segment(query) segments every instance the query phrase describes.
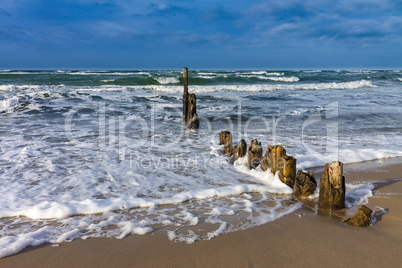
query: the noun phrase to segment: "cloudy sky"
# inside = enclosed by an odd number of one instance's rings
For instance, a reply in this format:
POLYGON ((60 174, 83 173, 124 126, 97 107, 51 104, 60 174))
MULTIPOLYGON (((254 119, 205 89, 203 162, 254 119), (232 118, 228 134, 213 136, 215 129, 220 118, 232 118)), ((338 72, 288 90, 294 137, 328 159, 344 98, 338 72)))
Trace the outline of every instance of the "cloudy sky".
POLYGON ((243 0, 217 1, 201 0, 197 1, 123 0, 0 0, 0 69, 179 69, 184 66, 194 69, 339 69, 402 68, 402 0, 275 0, 261 1, 243 0))

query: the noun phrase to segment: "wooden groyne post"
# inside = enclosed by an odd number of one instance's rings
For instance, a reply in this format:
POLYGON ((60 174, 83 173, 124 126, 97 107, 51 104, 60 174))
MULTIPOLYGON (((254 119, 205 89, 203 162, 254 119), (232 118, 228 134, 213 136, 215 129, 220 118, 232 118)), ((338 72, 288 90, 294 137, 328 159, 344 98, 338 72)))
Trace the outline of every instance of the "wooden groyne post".
POLYGON ((189 129, 198 129, 199 127, 199 120, 196 111, 196 95, 194 94, 189 94, 188 91, 188 68, 184 66, 183 71, 183 83, 184 87, 183 98, 183 120, 186 125, 189 129))
POLYGON ((185 67, 183 69, 183 83, 184 87, 183 98, 183 120, 187 125, 188 103, 188 69, 189 68, 185 67))
POLYGON ((323 210, 340 210, 345 208, 345 194, 346 190, 345 185, 345 178, 343 175, 343 162, 336 161, 331 163, 326 163, 324 173, 320 181, 320 190, 319 194, 318 207, 323 210))

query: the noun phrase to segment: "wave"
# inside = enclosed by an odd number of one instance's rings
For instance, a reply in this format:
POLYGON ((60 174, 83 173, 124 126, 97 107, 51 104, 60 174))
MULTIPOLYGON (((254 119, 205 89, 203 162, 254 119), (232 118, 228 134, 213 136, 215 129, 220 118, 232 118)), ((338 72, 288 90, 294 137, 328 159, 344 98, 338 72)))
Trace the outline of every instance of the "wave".
MULTIPOLYGON (((146 80, 147 85, 136 84, 136 80, 132 81, 129 81, 130 78, 124 78, 112 80, 104 80, 105 84, 97 86, 77 86, 53 85, 0 85, 0 91, 9 92, 17 91, 34 90, 57 91, 61 89, 64 91, 92 91, 96 92, 109 91, 140 90, 153 90, 158 92, 177 93, 181 93, 183 89, 181 85, 177 84, 181 81, 176 77, 147 77, 146 80)), ((342 89, 349 89, 368 88, 377 87, 367 80, 359 80, 359 81, 324 83, 306 83, 284 84, 245 84, 195 85, 191 86, 191 90, 195 93, 211 93, 223 91, 244 92, 259 92, 281 90, 319 90, 342 89)), ((285 79, 287 77, 276 77, 285 79)))
POLYGON ((135 75, 139 76, 142 75, 149 76, 152 74, 149 72, 144 72, 140 71, 136 72, 116 72, 98 71, 95 72, 91 71, 82 71, 78 72, 67 72, 67 74, 72 75, 93 75, 112 76, 131 76, 135 75))
POLYGON ((18 108, 20 102, 18 97, 13 97, 8 99, 2 100, 0 100, 0 113, 4 112, 8 113, 12 113, 14 111, 18 108))
POLYGON ((275 72, 259 71, 253 71, 252 72, 248 72, 238 73, 235 74, 239 75, 258 75, 275 76, 282 76, 286 74, 282 72, 281 73, 279 72, 275 72))
POLYGON ((217 197, 226 197, 255 192, 261 193, 292 194, 293 190, 279 181, 277 181, 276 175, 271 185, 246 184, 202 190, 182 192, 171 197, 158 199, 131 197, 124 197, 105 199, 88 199, 80 201, 72 201, 69 203, 54 202, 44 201, 31 207, 22 208, 16 210, 4 208, 0 210, 0 218, 6 217, 23 216, 33 219, 61 219, 72 216, 103 213, 108 211, 123 210, 134 208, 149 207, 172 204, 179 204, 194 199, 202 200, 217 197))
POLYGON ((34 85, 30 85, 26 84, 28 85, 0 85, 0 91, 16 91, 32 89, 33 90, 38 90, 42 88, 48 87, 49 86, 34 85))
MULTIPOLYGON (((304 83, 288 85, 289 84, 262 84, 240 85, 219 85, 203 86, 197 85, 191 86, 191 90, 195 93, 210 93, 223 91, 246 92, 259 92, 281 90, 318 90, 341 89, 351 89, 368 88, 377 87, 369 81, 365 80, 361 80, 357 81, 335 83, 304 83)), ((130 87, 133 88, 140 88, 147 89, 164 92, 173 93, 178 93, 183 91, 182 86, 144 86, 140 87, 130 87)))
POLYGON ((160 84, 178 84, 180 82, 178 78, 176 77, 166 77, 162 76, 160 77, 155 77, 154 79, 160 84))
POLYGON ((297 77, 293 76, 290 77, 267 77, 263 79, 265 79, 274 81, 285 82, 297 82, 301 80, 297 77))

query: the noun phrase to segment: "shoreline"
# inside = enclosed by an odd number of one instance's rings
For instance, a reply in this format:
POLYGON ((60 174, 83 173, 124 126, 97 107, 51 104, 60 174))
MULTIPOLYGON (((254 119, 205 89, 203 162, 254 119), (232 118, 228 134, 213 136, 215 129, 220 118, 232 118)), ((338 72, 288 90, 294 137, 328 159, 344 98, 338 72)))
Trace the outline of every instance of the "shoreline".
MULTIPOLYGON (((52 267, 56 266, 61 267, 108 267, 112 266, 127 267, 135 265, 144 267, 157 266, 180 266, 189 265, 214 267, 219 266, 264 266, 269 265, 282 267, 290 265, 307 266, 325 263, 332 266, 344 266, 348 264, 359 263, 359 265, 397 267, 402 261, 400 254, 402 243, 402 182, 402 157, 346 164, 344 166, 344 174, 347 183, 372 183, 375 187, 367 205, 374 210, 376 223, 372 226, 361 228, 349 226, 336 217, 317 213, 306 204, 300 209, 275 221, 249 229, 224 234, 209 240, 200 240, 191 245, 180 242, 171 242, 163 232, 159 231, 144 235, 131 235, 121 240, 112 238, 93 238, 86 240, 79 239, 58 245, 46 244, 35 247, 29 247, 18 253, 0 260, 1 267, 52 267), (376 207, 382 208, 386 213, 375 212, 376 207)), ((313 170, 318 180, 324 167, 316 167, 307 170, 313 170)), ((351 216, 360 206, 356 206, 346 210, 345 215, 351 216)))

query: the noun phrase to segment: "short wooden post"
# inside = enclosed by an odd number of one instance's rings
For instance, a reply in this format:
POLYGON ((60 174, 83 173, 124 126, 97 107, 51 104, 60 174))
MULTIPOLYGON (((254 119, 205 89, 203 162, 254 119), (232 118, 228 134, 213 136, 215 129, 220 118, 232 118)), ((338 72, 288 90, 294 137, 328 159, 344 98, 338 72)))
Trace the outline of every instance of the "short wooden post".
POLYGON ((240 158, 245 156, 247 152, 247 145, 244 139, 241 139, 237 145, 232 147, 231 153, 233 157, 233 162, 234 162, 240 158))
POLYGON ((231 152, 233 141, 232 142, 232 137, 231 132, 227 131, 221 131, 220 134, 220 142, 221 146, 223 143, 224 147, 224 154, 227 154, 231 152))
POLYGON ((346 193, 345 184, 345 179, 343 175, 343 163, 338 161, 330 163, 326 163, 324 173, 320 181, 320 190, 318 204, 318 208, 325 210, 339 210, 345 208, 345 191, 346 193))
POLYGON ((294 185, 294 195, 297 197, 307 197, 315 192, 317 185, 314 173, 311 171, 307 171, 309 172, 305 173, 301 170, 300 169, 297 173, 294 185))
POLYGON ((369 226, 371 222, 371 218, 372 210, 369 208, 363 205, 356 213, 353 217, 348 219, 347 222, 347 224, 354 226, 362 227, 369 226))
POLYGON ((269 168, 274 175, 279 169, 279 176, 282 182, 293 188, 296 176, 296 159, 292 156, 288 156, 285 149, 280 146, 268 146, 265 154, 262 160, 262 164, 261 166, 264 171, 269 168))
POLYGON ((193 93, 188 95, 187 110, 188 108, 187 117, 187 127, 191 129, 198 129, 199 127, 199 120, 196 111, 196 95, 193 93))
POLYGON ((262 157, 262 149, 261 144, 257 139, 250 141, 250 145, 248 151, 248 166, 250 169, 255 168, 259 165, 262 157))
POLYGON ((183 98, 183 120, 186 125, 187 125, 188 119, 188 81, 188 69, 189 68, 185 67, 183 69, 183 83, 184 87, 183 98))

